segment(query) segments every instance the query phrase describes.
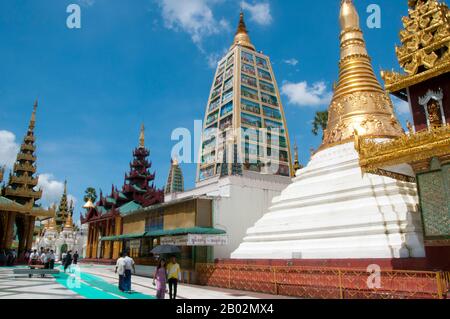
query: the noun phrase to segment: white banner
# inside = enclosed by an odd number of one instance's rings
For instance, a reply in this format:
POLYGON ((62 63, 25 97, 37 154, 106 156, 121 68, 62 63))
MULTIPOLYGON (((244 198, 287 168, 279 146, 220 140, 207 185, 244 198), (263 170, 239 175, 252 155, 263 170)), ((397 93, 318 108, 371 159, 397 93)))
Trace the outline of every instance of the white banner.
POLYGON ((162 237, 160 240, 162 245, 187 246, 221 246, 228 245, 228 237, 225 235, 213 235, 191 234, 182 236, 178 236, 162 237))

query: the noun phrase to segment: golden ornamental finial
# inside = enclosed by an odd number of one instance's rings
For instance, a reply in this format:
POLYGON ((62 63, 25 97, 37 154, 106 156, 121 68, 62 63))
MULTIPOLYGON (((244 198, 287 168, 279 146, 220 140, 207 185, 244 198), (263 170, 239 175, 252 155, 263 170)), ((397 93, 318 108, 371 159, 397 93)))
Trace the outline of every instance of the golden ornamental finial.
POLYGON ((254 46, 251 42, 246 26, 244 17, 244 13, 241 8, 239 23, 235 36, 233 44, 231 48, 231 49, 238 45, 245 47, 254 51, 256 51, 255 47, 254 46))
POLYGON ((72 215, 69 213, 65 223, 64 228, 69 229, 73 228, 73 224, 72 215))
POLYGON ((38 100, 36 99, 33 106, 33 109, 29 125, 29 131, 33 131, 35 127, 36 118, 36 114, 38 105, 38 100))
POLYGON ((367 51, 363 33, 360 27, 358 13, 352 0, 341 0, 340 18, 341 32, 340 36, 341 48, 339 67, 339 79, 336 84, 329 110, 327 130, 326 128, 321 149, 341 143, 351 142, 354 137, 355 130, 362 136, 393 138, 401 136, 403 131, 394 114, 392 102, 384 90, 376 77, 367 51))
POLYGON ((142 122, 141 128, 139 142, 139 146, 142 148, 146 147, 145 146, 145 127, 143 123, 142 122))

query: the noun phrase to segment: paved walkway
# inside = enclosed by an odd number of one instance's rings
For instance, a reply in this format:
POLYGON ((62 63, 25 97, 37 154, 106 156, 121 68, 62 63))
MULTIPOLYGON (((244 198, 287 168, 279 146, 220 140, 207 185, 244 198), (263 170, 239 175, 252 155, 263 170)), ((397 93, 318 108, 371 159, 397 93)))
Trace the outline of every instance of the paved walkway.
MULTIPOLYGON (((259 293, 255 293, 238 290, 225 289, 210 287, 190 285, 180 284, 178 287, 178 298, 183 299, 285 299, 288 297, 277 296, 259 293)), ((114 272, 114 266, 82 265, 82 272, 93 274, 107 281, 112 284, 117 284, 118 281, 117 276, 114 272)), ((152 284, 152 280, 153 279, 139 276, 132 276, 132 289, 138 292, 145 294, 156 295, 156 291, 152 284)))
MULTIPOLYGON (((58 275, 44 278, 23 276, 14 276, 12 267, 0 267, 0 299, 154 299, 156 291, 151 278, 138 276, 132 276, 132 294, 121 293, 117 288, 118 280, 117 276, 114 272, 114 266, 86 265, 81 265, 80 270, 76 275, 81 280, 75 281, 75 276, 71 276, 62 272, 58 275)), ((263 294, 208 287, 188 285, 179 285, 178 290, 178 299, 263 299, 280 298, 282 297, 263 294)))

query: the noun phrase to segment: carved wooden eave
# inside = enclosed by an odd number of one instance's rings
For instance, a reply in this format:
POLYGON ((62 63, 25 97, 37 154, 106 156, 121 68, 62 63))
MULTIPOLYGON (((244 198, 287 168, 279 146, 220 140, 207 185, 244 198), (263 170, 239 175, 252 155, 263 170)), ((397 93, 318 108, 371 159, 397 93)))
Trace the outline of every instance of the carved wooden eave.
POLYGON ((363 171, 367 173, 376 173, 386 167, 404 164, 412 164, 426 160, 430 160, 435 157, 448 159, 450 154, 450 126, 447 125, 442 127, 427 131, 423 131, 413 134, 405 135, 399 138, 385 142, 378 143, 363 137, 357 137, 355 141, 355 147, 359 154, 360 160, 360 165, 363 171))
POLYGON ((388 92, 395 93, 403 90, 411 86, 446 73, 450 71, 450 11, 445 3, 435 0, 427 0, 429 1, 415 2, 410 7, 408 16, 402 18, 403 28, 400 32, 401 45, 396 48, 396 54, 400 65, 405 73, 400 73, 392 71, 385 71, 381 72, 382 77, 385 82, 385 87, 388 92))

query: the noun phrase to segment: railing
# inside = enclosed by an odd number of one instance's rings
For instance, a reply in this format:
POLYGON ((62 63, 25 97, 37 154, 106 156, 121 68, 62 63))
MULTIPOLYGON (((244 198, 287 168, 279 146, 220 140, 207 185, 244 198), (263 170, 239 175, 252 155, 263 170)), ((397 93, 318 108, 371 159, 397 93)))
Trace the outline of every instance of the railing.
POLYGON ((432 299, 446 299, 450 284, 450 273, 425 271, 400 271, 396 270, 380 271, 379 285, 372 281, 371 274, 363 270, 328 268, 286 267, 247 265, 209 264, 197 264, 197 284, 233 289, 305 298, 343 299, 419 299, 423 298, 432 299))

